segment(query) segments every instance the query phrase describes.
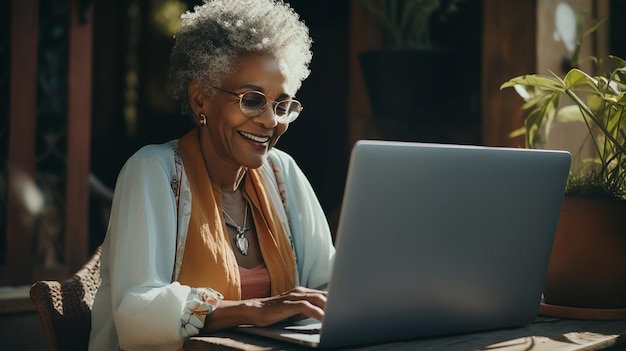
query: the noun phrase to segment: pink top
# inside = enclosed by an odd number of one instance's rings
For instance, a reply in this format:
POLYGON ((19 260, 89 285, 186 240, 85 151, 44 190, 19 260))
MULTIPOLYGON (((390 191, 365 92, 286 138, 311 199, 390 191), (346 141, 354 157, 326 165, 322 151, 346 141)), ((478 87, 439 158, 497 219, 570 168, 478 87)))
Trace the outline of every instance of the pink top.
POLYGON ((241 279, 241 298, 242 300, 254 298, 269 297, 271 293, 270 286, 270 280, 269 273, 264 262, 259 265, 250 269, 239 267, 241 279))

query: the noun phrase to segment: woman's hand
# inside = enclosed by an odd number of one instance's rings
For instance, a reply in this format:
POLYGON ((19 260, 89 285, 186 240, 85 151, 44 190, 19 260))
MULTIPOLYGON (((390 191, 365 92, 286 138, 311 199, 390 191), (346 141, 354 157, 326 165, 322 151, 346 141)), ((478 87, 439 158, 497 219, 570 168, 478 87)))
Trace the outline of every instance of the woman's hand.
POLYGON ((299 319, 310 317, 322 320, 324 316, 324 312, 327 298, 327 292, 323 291, 301 287, 297 287, 280 295, 264 298, 239 301, 225 300, 221 301, 215 311, 206 318, 204 327, 202 331, 206 333, 237 326, 243 324, 250 324, 258 326, 266 326, 292 318, 299 319))
POLYGON ((258 311, 259 313, 256 320, 253 324, 257 326, 265 326, 273 324, 277 322, 292 318, 295 319, 303 319, 308 317, 312 317, 321 321, 323 319, 327 298, 327 292, 318 290, 301 287, 297 287, 280 295, 262 299, 259 300, 260 304, 258 311))

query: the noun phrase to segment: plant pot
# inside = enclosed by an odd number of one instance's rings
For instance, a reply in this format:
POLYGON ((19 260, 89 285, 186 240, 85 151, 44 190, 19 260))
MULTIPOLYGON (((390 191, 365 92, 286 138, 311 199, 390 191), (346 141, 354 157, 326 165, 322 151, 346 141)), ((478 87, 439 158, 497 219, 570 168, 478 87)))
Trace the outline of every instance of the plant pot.
POLYGON ((626 201, 596 198, 566 197, 563 202, 562 208, 544 289, 544 302, 550 305, 597 309, 626 309, 626 201))
POLYGON ((372 116, 376 127, 381 131, 388 134, 396 130, 402 139, 407 139, 412 132, 417 135, 414 139, 431 134, 444 125, 447 117, 451 115, 456 102, 450 100, 450 84, 454 81, 455 63, 455 58, 451 51, 440 49, 407 49, 405 50, 381 50, 365 52, 359 55, 359 59, 372 111, 372 116))

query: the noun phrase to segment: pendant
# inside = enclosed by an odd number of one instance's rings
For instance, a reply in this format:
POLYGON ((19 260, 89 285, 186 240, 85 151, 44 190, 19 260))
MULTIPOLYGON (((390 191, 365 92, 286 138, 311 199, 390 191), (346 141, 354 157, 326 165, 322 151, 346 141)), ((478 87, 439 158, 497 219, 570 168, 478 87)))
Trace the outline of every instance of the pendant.
POLYGON ((243 255, 247 256, 248 250, 249 245, 248 240, 244 235, 244 232, 238 232, 237 236, 236 237, 236 245, 238 249, 243 255))

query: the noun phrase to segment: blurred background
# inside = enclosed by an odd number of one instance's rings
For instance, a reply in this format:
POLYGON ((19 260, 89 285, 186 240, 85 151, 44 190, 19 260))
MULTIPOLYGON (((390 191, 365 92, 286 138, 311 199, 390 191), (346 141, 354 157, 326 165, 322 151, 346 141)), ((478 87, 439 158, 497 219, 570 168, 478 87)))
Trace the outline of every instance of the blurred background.
MULTIPOLYGON (((19 332, 29 332, 32 349, 45 348, 34 309, 27 296, 31 282, 41 279, 64 279, 77 269, 103 240, 115 178, 126 159, 141 146, 176 139, 192 127, 172 99, 168 81, 169 52, 181 13, 199 4, 200 0, 2 0, 0 10, 0 349, 12 349, 25 343, 19 332)), ((394 55, 414 51, 415 47, 389 45, 384 34, 357 0, 288 0, 309 27, 314 42, 310 76, 296 95, 306 109, 276 146, 292 154, 313 185, 335 233, 351 146, 358 139, 381 139, 497 146, 524 146, 523 138, 510 138, 508 134, 522 125, 521 100, 513 91, 499 91, 500 84, 517 75, 535 73, 564 72, 571 56, 572 14, 584 9, 590 19, 606 15, 608 24, 586 40, 585 53, 626 56, 626 42, 618 36, 625 32, 626 0, 444 0, 427 19, 430 45, 417 51, 437 51, 439 56, 430 59, 404 58, 407 67, 381 61, 380 51, 391 49, 394 55), (392 79, 393 68, 402 75, 392 79)))

